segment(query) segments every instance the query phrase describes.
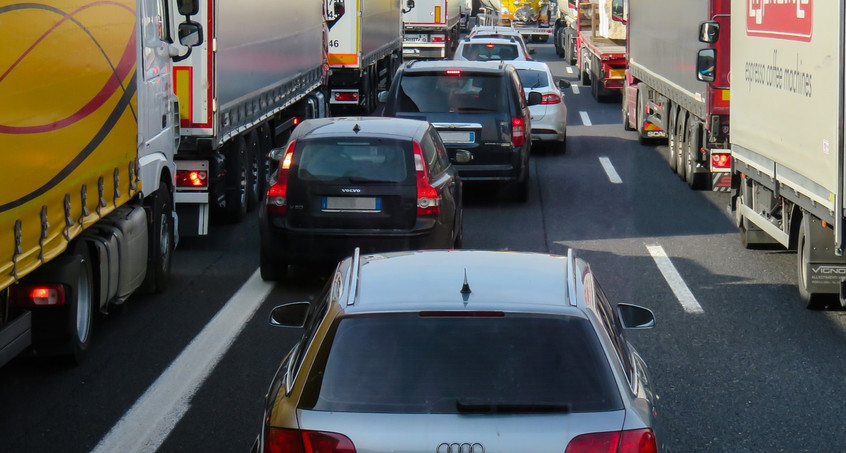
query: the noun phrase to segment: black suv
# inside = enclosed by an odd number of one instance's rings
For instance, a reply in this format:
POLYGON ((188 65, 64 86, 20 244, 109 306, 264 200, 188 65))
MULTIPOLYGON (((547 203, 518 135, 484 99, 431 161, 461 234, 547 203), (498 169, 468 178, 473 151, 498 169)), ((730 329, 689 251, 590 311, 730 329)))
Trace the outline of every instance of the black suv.
POLYGON ((455 162, 456 150, 467 150, 471 155, 470 163, 455 163, 463 181, 491 181, 503 183, 517 200, 525 201, 528 197, 531 118, 528 106, 541 103, 541 93, 529 92, 528 100, 524 97, 522 84, 516 71, 510 64, 501 62, 447 61, 413 61, 400 66, 389 91, 380 93, 379 98, 384 104, 383 116, 428 120, 436 127, 449 152, 450 158, 455 162))
MULTIPOLYGON (((260 267, 263 280, 275 280, 284 276, 288 264, 335 263, 358 247, 371 253, 398 250, 460 248, 463 239, 462 186, 457 173, 436 130, 427 122, 393 118, 330 118, 306 120, 294 130, 286 147, 273 150, 271 154, 279 164, 259 213, 260 235, 260 267)), ((459 152, 458 161, 469 161, 469 152, 459 152)))

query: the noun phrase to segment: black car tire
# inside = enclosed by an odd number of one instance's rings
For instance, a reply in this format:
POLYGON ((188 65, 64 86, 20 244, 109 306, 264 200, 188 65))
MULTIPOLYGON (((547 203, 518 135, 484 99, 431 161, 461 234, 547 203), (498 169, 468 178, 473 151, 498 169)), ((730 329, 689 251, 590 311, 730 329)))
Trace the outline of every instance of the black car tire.
POLYGON ((806 219, 803 217, 797 241, 797 274, 798 278, 797 285, 800 297, 808 310, 819 310, 825 308, 825 295, 817 293, 811 293, 809 289, 810 278, 807 271, 809 267, 810 244, 806 235, 806 219))

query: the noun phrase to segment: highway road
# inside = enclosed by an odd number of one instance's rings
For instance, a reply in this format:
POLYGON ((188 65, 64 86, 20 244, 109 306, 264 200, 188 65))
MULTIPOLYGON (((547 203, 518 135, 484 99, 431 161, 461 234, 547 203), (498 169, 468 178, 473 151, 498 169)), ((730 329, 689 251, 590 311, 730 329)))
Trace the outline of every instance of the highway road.
MULTIPOLYGON (((662 404, 659 416, 674 452, 846 452, 846 431, 842 426, 846 399, 846 310, 809 311, 802 306, 795 285, 795 253, 778 249, 744 250, 727 209, 729 194, 691 191, 666 165, 666 146, 644 146, 622 127, 619 101, 597 103, 548 44, 529 44, 537 50, 536 59, 549 62, 554 74, 574 82, 566 94, 569 128, 566 154, 540 151, 532 155, 530 201, 522 203, 498 199, 484 189, 469 188, 465 205, 465 248, 565 253, 572 246, 588 261, 612 301, 642 304, 656 312, 657 328, 630 334, 648 365, 662 404)), ((257 275, 259 242, 256 212, 238 225, 213 225, 209 237, 182 239, 176 252, 170 289, 156 296, 136 296, 95 323, 93 344, 84 364, 71 368, 23 356, 0 370, 0 452, 181 451, 247 452, 260 431, 264 395, 279 363, 300 332, 269 327, 267 317, 276 304, 313 299, 323 284, 327 269, 297 269, 293 281, 275 285, 262 282, 257 275)))

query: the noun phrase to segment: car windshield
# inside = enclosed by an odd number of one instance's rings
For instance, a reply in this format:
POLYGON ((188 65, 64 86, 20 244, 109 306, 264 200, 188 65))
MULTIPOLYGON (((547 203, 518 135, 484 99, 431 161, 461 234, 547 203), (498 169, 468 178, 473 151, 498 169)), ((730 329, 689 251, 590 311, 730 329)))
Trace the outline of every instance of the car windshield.
POLYGON ((443 112, 494 112, 507 110, 507 102, 506 93, 502 88, 502 77, 497 74, 476 74, 464 72, 458 75, 439 73, 407 74, 402 77, 399 89, 399 101, 397 111, 404 112, 438 113, 443 112))
POLYGON ((461 56, 467 60, 476 61, 501 60, 515 60, 520 55, 516 44, 479 43, 478 43, 464 43, 461 56))
POLYGON ((531 89, 545 88, 549 86, 547 73, 541 70, 525 69, 517 69, 518 74, 524 87, 524 88, 531 89))
POLYGON ((405 181, 409 173, 409 164, 406 159, 406 155, 411 155, 411 143, 393 139, 371 138, 333 138, 331 139, 313 139, 298 142, 295 151, 296 174, 298 179, 309 181, 327 181, 341 178, 352 181, 378 181, 395 183, 405 181))
POLYGON ((337 321, 318 354, 300 403, 300 408, 321 411, 398 413, 538 412, 580 412, 622 409, 621 398, 595 332, 587 320, 573 317, 505 314, 500 316, 469 316, 419 315, 415 313, 350 316, 337 321))

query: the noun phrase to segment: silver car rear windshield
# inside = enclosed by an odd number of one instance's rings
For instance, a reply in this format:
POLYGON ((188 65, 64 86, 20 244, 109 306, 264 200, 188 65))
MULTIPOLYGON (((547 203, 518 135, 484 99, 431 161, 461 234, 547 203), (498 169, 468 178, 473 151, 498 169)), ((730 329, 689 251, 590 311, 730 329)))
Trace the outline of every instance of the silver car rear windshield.
POLYGON ((295 151, 295 159, 296 177, 303 181, 363 180, 386 182, 404 182, 410 173, 410 161, 406 157, 412 155, 412 141, 375 138, 333 138, 329 139, 312 139, 298 142, 295 151))
POLYGON ((621 398, 603 350, 589 321, 575 317, 501 314, 497 316, 421 316, 417 314, 383 314, 340 318, 324 342, 312 368, 300 403, 301 410, 383 413, 525 413, 610 411, 622 409, 621 398))
POLYGON ((508 109, 507 91, 503 89, 502 76, 498 74, 482 73, 474 73, 458 70, 433 73, 407 74, 402 77, 400 84, 397 111, 402 112, 440 113, 448 112, 469 113, 502 112, 508 109))
POLYGON ((547 74, 545 71, 529 69, 517 69, 518 74, 525 89, 537 89, 549 87, 549 82, 547 74))

